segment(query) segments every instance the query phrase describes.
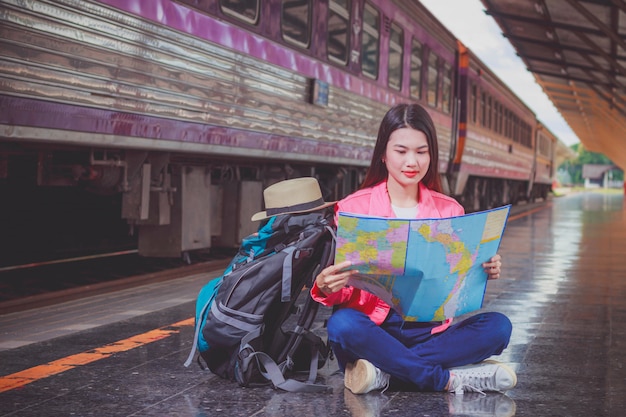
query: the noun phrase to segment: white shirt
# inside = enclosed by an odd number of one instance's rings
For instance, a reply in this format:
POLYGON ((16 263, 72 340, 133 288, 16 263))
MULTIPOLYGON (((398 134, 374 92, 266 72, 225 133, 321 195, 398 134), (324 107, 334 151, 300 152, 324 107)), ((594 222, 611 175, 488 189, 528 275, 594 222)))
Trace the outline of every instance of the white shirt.
POLYGON ((413 219, 417 217, 419 207, 416 204, 414 207, 404 208, 402 207, 398 207, 392 204, 392 209, 397 218, 402 218, 413 219))

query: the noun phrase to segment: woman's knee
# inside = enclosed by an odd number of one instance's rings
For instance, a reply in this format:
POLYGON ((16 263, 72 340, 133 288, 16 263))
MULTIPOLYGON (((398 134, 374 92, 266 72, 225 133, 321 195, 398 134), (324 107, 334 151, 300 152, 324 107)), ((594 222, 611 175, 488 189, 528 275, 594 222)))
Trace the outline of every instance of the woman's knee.
POLYGON ((505 315, 501 313, 497 312, 492 312, 488 313, 485 313, 489 315, 489 327, 493 333, 495 338, 506 346, 510 339, 512 332, 512 324, 509 318, 505 315))
POLYGON ((358 316, 364 314, 355 310, 347 308, 343 308, 334 312, 328 320, 327 324, 327 328, 329 339, 339 343, 347 338, 349 340, 353 339, 363 332, 362 326, 358 323, 362 318, 358 316))

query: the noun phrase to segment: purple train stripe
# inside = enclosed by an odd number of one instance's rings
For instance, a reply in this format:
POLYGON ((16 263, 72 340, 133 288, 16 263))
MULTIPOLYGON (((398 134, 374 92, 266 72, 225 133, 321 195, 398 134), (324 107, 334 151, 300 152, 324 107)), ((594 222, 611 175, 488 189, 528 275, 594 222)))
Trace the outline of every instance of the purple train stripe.
POLYGON ((289 154, 297 154, 321 157, 369 161, 372 152, 363 148, 278 135, 255 132, 210 125, 100 109, 41 101, 0 95, 0 124, 84 132, 92 134, 103 134, 118 135, 146 139, 224 146, 239 149, 243 148, 259 151, 283 152, 289 154))

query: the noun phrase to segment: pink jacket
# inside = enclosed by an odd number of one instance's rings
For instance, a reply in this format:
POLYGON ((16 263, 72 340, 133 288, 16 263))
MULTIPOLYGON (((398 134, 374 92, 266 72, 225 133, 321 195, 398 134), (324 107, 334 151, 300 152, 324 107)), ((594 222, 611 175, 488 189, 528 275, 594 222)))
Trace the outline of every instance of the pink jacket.
MULTIPOLYGON (((391 307, 379 298, 365 291, 351 287, 347 287, 338 292, 328 296, 321 292, 315 283, 310 291, 314 300, 326 306, 338 305, 342 307, 348 307, 361 311, 370 317, 373 322, 379 325, 385 320, 391 307)), ((383 181, 375 186, 357 191, 338 202, 335 208, 336 212, 346 212, 371 215, 392 218, 396 217, 392 209, 390 200, 387 190, 387 182, 383 181)), ((457 201, 450 197, 440 193, 432 191, 420 183, 419 188, 419 218, 439 218, 463 215, 465 210, 457 201)), ((436 331, 443 331, 450 322, 446 322, 444 326, 436 331)))

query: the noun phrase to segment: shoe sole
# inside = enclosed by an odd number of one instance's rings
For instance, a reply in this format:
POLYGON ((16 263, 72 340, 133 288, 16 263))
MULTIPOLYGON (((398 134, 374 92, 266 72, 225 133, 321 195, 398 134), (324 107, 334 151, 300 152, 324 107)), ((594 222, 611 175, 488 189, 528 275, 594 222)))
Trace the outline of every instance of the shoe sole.
POLYGON ((515 387, 517 383, 517 377, 515 372, 512 368, 505 364, 501 362, 494 360, 486 360, 482 362, 496 365, 501 368, 505 370, 512 378, 512 385, 508 388, 502 390, 502 391, 506 391, 511 389, 515 387))
POLYGON ((375 372, 374 366, 370 365, 367 361, 359 359, 355 363, 347 365, 345 373, 344 382, 345 387, 349 389, 354 394, 363 394, 369 392, 368 388, 371 382, 375 377, 375 372))

